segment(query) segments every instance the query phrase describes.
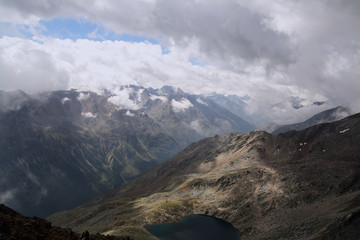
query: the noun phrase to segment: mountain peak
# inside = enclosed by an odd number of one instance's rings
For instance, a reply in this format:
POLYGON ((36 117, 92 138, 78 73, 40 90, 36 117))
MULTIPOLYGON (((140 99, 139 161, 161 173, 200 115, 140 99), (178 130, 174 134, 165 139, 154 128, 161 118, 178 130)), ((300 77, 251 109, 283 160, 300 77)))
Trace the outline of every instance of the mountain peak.
POLYGON ((184 94, 184 93, 180 88, 171 86, 164 86, 160 89, 161 93, 169 95, 178 94, 184 94))

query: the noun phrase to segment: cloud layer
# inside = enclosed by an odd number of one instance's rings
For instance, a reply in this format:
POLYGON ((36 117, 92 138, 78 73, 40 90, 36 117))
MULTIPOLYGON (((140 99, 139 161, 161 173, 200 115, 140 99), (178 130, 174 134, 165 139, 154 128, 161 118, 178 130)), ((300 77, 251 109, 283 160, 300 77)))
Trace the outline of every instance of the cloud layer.
MULTIPOLYGON (((248 112, 262 112, 271 120, 286 122, 296 121, 314 113, 318 108, 310 108, 294 112, 289 99, 295 97, 306 99, 306 103, 317 101, 327 101, 329 107, 344 104, 351 105, 356 111, 360 111, 360 31, 357 26, 360 21, 360 3, 356 0, 343 1, 337 0, 302 1, 228 0, 190 0, 178 1, 172 0, 106 1, 2 1, 0 5, 0 31, 3 36, 0 40, 0 55, 1 89, 14 89, 18 88, 31 92, 71 88, 88 88, 93 89, 112 88, 125 84, 137 84, 149 87, 160 87, 164 85, 173 85, 194 93, 204 93, 217 92, 250 96, 248 112), (93 41, 89 39, 70 40, 44 36, 42 32, 44 28, 40 20, 45 21, 56 18, 74 18, 95 23, 109 32, 132 34, 149 37, 157 40, 159 44, 146 42, 138 43, 118 41, 93 41), (32 38, 24 37, 24 32, 32 33, 32 38), (169 51, 164 55, 164 47, 169 51)), ((93 36, 98 34, 94 28, 93 36)))

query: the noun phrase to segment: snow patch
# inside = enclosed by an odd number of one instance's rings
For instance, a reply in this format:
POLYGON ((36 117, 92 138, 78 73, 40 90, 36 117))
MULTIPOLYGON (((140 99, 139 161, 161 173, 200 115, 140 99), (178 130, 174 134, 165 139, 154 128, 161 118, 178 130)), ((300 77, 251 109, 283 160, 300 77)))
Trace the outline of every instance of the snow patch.
POLYGON ((90 96, 90 94, 88 93, 80 93, 77 98, 78 102, 79 101, 87 100, 90 96))
POLYGON ((130 112, 128 109, 125 114, 125 115, 130 116, 135 116, 135 114, 130 112))
POLYGON ((188 99, 184 98, 183 98, 179 101, 174 100, 176 99, 172 99, 171 103, 173 111, 175 112, 179 112, 184 111, 189 108, 192 107, 193 107, 193 105, 188 99))
POLYGON ((196 101, 200 104, 207 106, 209 105, 201 99, 199 98, 197 98, 196 101))
POLYGON ((350 128, 346 128, 348 129, 341 130, 339 133, 341 134, 346 132, 350 130, 350 128))
POLYGON ((154 101, 158 99, 162 101, 162 102, 166 102, 167 101, 167 97, 165 96, 150 95, 150 99, 154 101))
POLYGON ((89 118, 96 118, 97 116, 97 115, 90 112, 83 112, 81 113, 84 117, 89 118))
POLYGON ((62 102, 60 103, 65 104, 65 102, 71 101, 71 99, 67 97, 64 98, 60 101, 62 102))
POLYGON ((138 89, 137 96, 137 100, 140 104, 142 101, 142 93, 143 93, 145 89, 140 89, 139 91, 138 89))

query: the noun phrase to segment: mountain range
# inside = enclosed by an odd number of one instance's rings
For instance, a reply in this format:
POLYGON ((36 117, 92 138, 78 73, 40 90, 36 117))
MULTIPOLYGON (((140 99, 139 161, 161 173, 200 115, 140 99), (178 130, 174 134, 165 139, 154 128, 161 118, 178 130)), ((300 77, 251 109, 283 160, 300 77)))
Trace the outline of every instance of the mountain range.
POLYGON ((204 214, 223 219, 233 224, 240 231, 242 239, 358 239, 360 232, 360 155, 359 151, 360 131, 360 113, 335 122, 319 124, 310 128, 273 135, 263 131, 225 134, 203 139, 190 145, 171 159, 163 163, 119 189, 93 200, 78 208, 54 214, 48 218, 52 223, 65 227, 70 227, 77 231, 87 229, 91 232, 117 232, 129 225, 140 227, 150 224, 177 221, 188 215, 195 214, 204 214))
POLYGON ((145 88, 138 86, 123 86, 115 89, 97 92, 75 90, 49 92, 33 95, 29 95, 21 91, 5 92, 0 90, 0 173, 2 177, 0 184, 0 200, 25 215, 46 216, 53 212, 70 208, 87 201, 96 196, 117 188, 171 157, 191 143, 206 137, 229 132, 247 132, 256 128, 248 122, 212 101, 201 96, 184 93, 180 88, 164 87, 160 89, 145 88))

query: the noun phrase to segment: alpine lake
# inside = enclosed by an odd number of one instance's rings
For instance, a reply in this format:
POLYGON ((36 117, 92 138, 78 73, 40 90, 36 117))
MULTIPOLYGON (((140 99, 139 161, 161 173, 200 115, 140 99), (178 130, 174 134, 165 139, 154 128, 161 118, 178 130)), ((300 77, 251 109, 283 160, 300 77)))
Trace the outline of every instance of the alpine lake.
POLYGON ((225 221, 217 218, 204 215, 191 215, 183 218, 180 222, 149 225, 145 227, 148 231, 161 240, 217 240, 221 239, 226 240, 240 240, 240 236, 238 230, 233 227, 232 224, 225 221))

